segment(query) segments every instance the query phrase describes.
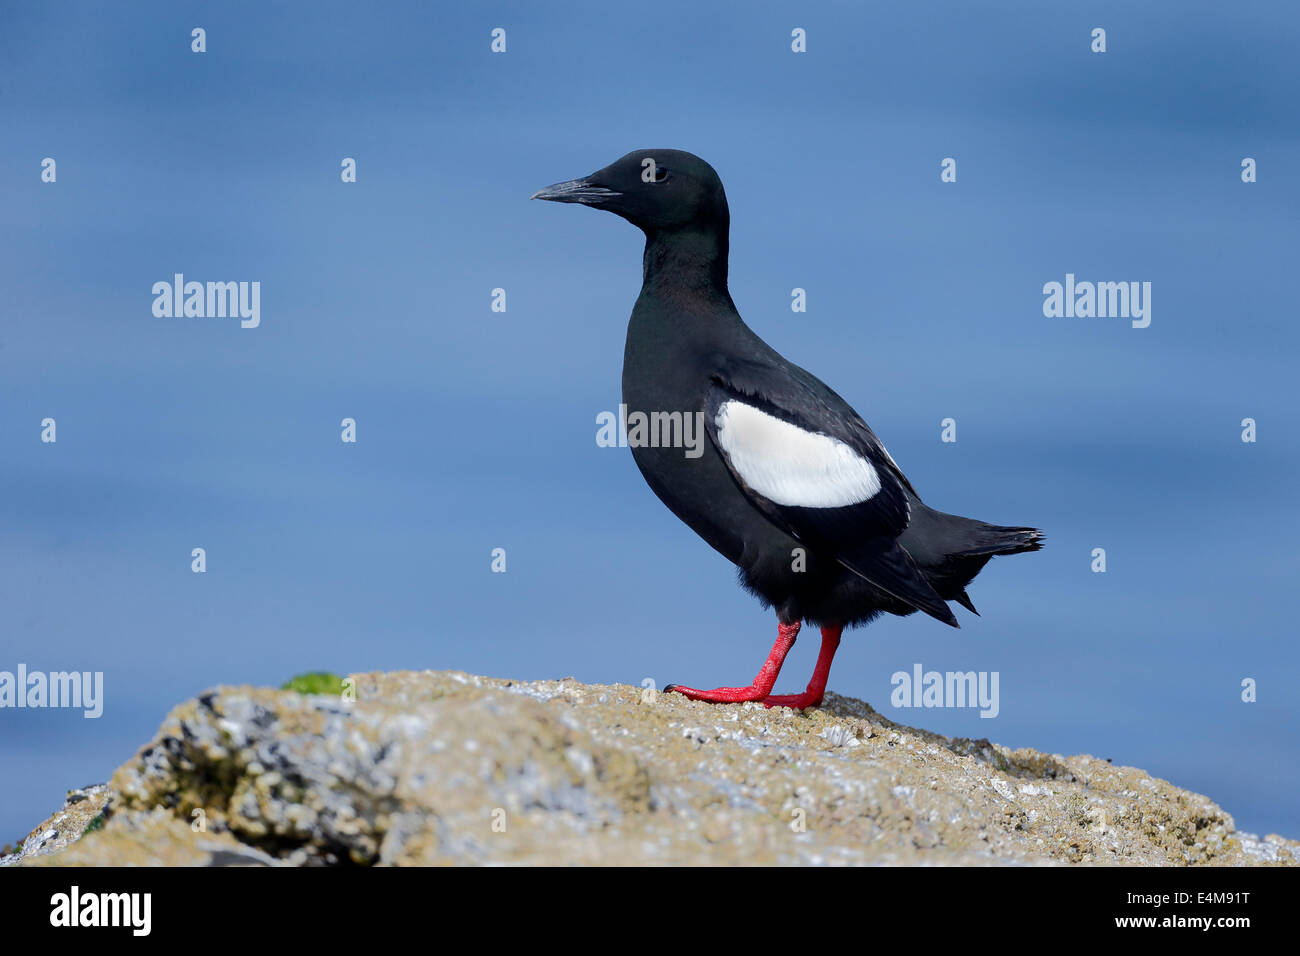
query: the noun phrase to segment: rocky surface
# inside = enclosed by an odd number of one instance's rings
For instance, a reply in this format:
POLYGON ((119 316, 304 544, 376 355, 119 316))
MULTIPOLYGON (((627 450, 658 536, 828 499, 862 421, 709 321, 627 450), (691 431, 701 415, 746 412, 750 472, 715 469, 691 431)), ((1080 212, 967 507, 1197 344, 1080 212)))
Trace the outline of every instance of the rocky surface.
POLYGON ((1238 833, 1230 816, 1208 799, 1132 769, 1086 756, 1065 757, 940 736, 894 723, 859 701, 831 694, 823 707, 802 712, 745 704, 718 707, 631 686, 584 685, 574 681, 516 682, 429 671, 355 675, 356 699, 247 687, 220 687, 175 708, 152 741, 117 771, 108 785, 70 792, 68 805, 31 833, 18 854, 1 861, 26 865, 613 864, 986 864, 1297 865, 1300 847, 1295 841, 1238 833))

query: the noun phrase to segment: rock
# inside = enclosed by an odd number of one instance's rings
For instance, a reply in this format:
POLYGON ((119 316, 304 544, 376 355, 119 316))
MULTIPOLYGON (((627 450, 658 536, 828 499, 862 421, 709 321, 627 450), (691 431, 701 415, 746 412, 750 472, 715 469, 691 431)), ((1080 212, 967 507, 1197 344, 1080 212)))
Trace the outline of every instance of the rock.
POLYGON ((1207 798, 1091 756, 1064 757, 1002 747, 985 740, 951 739, 891 722, 863 702, 830 694, 823 708, 800 712, 749 704, 717 707, 626 685, 590 686, 572 680, 519 682, 429 671, 354 675, 357 700, 251 687, 219 687, 173 709, 153 741, 116 772, 108 785, 71 792, 68 804, 29 835, 18 854, 3 861, 30 865, 631 864, 1048 864, 1223 865, 1300 863, 1300 844, 1274 835, 1262 839, 1236 831, 1231 817, 1207 798))
POLYGON ((109 788, 102 783, 68 791, 65 805, 28 835, 13 855, 0 855, 0 866, 39 856, 52 854, 63 850, 82 836, 89 828, 92 832, 102 826, 102 812, 110 797, 109 788))

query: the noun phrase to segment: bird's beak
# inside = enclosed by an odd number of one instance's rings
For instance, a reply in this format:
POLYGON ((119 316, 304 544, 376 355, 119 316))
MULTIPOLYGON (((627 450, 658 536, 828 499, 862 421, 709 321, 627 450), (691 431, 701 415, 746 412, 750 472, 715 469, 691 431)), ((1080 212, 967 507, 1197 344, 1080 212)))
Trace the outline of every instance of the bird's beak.
POLYGON ((554 184, 544 188, 534 194, 529 198, 568 203, 579 203, 591 206, 599 206, 614 198, 620 197, 622 193, 595 184, 588 179, 579 179, 554 184))

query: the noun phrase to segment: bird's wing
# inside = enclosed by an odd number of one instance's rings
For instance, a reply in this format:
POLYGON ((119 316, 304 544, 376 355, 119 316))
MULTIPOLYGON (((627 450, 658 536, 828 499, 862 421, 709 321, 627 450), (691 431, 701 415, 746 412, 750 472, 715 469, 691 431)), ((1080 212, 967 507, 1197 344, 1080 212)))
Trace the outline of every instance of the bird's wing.
POLYGON ((956 620, 897 540, 910 521, 906 481, 882 444, 850 406, 811 376, 789 367, 734 361, 719 365, 706 390, 704 413, 706 429, 743 493, 775 524, 802 542, 834 555, 841 564, 887 593, 950 624, 956 620))

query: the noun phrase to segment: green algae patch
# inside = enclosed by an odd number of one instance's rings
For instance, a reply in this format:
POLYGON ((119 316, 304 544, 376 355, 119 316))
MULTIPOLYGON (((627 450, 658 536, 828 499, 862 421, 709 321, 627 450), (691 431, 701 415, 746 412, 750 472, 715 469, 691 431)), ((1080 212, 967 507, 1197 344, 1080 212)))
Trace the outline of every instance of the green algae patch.
POLYGON ((281 685, 281 690, 291 691, 308 695, 337 695, 342 693, 342 688, 343 677, 329 672, 311 672, 295 676, 281 685))

